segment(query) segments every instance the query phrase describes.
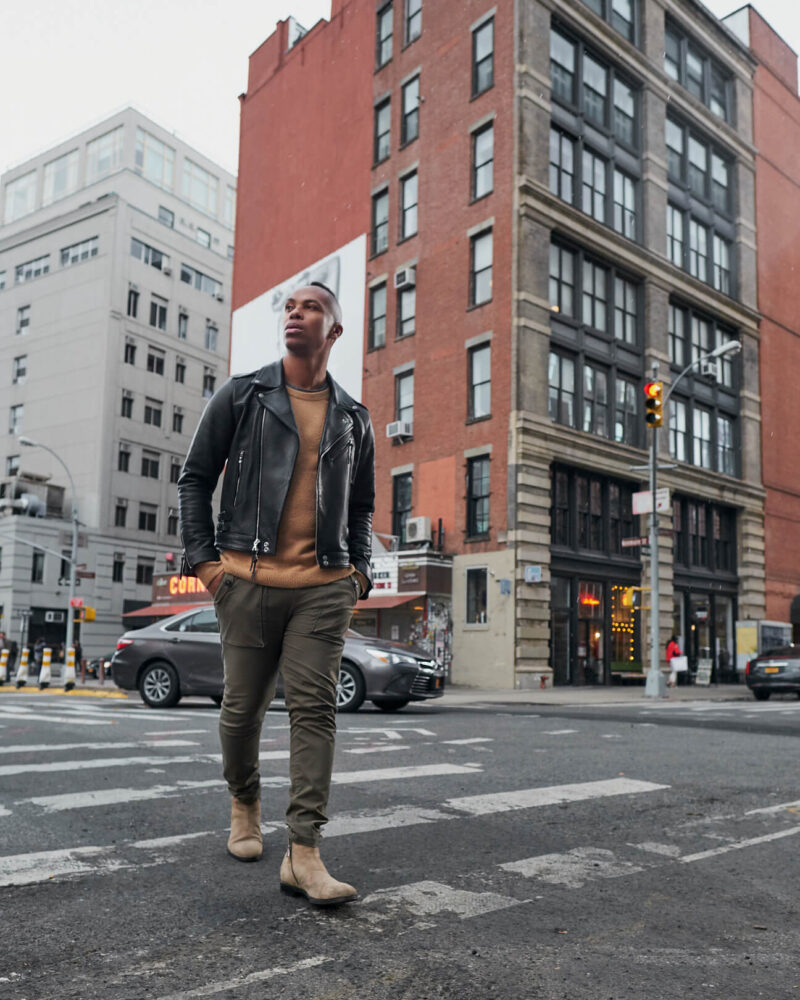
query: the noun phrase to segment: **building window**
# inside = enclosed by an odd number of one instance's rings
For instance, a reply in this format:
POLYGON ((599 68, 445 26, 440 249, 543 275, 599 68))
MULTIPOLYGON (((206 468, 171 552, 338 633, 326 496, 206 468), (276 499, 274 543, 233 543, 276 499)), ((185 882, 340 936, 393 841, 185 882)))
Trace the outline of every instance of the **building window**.
POLYGON ((137 562, 136 579, 136 584, 151 586, 153 581, 154 569, 154 563, 151 561, 145 561, 140 558, 137 562))
POLYGON ((422 13, 422 0, 405 0, 405 44, 407 45, 414 41, 421 35, 422 13))
POLYGON ((614 434, 614 441, 634 446, 639 445, 638 404, 638 396, 636 383, 617 374, 616 381, 616 408, 614 434))
POLYGON ((173 508, 168 509, 167 526, 167 536, 177 536, 179 527, 179 519, 177 511, 173 508))
POLYGON ((549 357, 548 381, 549 389, 549 416, 552 421, 571 427, 575 427, 575 365, 573 360, 551 350, 549 357))
POLYGON ((707 469, 713 469, 711 441, 711 411, 696 405, 693 409, 693 454, 694 464, 707 469))
POLYGON ((730 242, 714 233, 713 240, 713 288, 729 296, 731 289, 731 251, 730 242))
POLYGON ((6 271, 0 271, 0 291, 4 290, 6 286, 6 271))
POLYGON ((210 321, 207 321, 205 331, 205 346, 207 350, 216 352, 218 349, 218 329, 216 325, 210 321))
POLYGON ((705 144, 697 140, 694 136, 690 134, 688 142, 687 171, 688 182, 691 192, 701 199, 706 199, 708 179, 708 150, 705 144))
POLYGON ((126 339, 124 349, 124 363, 135 366, 136 350, 136 343, 131 339, 126 339))
POLYGON ((220 282, 184 263, 181 264, 180 280, 194 288, 221 300, 222 296, 222 286, 220 282))
POLYGON ((395 420, 400 421, 406 421, 413 425, 414 415, 414 371, 399 374, 395 378, 395 420))
POLYGON ((388 98, 374 108, 374 146, 373 157, 375 165, 389 157, 390 153, 391 102, 388 98))
POLYGON ((170 471, 170 484, 177 484, 178 480, 179 480, 182 466, 180 460, 174 458, 171 460, 170 471))
POLYGON ((233 228, 235 220, 236 197, 236 193, 234 189, 226 185, 225 190, 223 210, 223 218, 225 223, 228 228, 233 228))
POLYGON ((607 332, 607 320, 608 268, 584 258, 582 273, 582 324, 604 332, 607 332))
POLYGON ((637 340, 638 312, 638 292, 637 287, 632 281, 615 275, 614 284, 614 334, 616 339, 628 344, 635 344, 637 340))
POLYGON ((572 204, 574 199, 575 152, 575 141, 559 130, 551 127, 550 134, 550 157, 549 180, 550 191, 555 195, 568 203, 572 204))
POLYGON ((119 552, 115 552, 113 557, 112 568, 112 582, 117 583, 123 582, 124 578, 124 569, 125 563, 124 554, 119 552))
MULTIPOLYGON (((9 455, 6 459, 6 476, 12 477, 19 475, 20 465, 20 455, 9 455)), ((2 549, 0 549, 0 557, 2 554, 2 549)))
POLYGON ((228 244, 226 254, 228 260, 233 262, 234 258, 234 245, 228 244))
POLYGON ((392 58, 393 50, 393 6, 391 2, 378 9, 376 21, 376 68, 380 69, 392 58))
POLYGON ((712 350, 712 331, 711 322, 701 318, 693 314, 691 318, 691 340, 690 344, 691 360, 693 363, 698 361, 712 350))
POLYGON ((5 200, 4 223, 8 224, 34 211, 36 202, 37 172, 34 170, 8 183, 5 189, 5 200))
POLYGON ((168 267, 170 258, 161 251, 133 237, 131 239, 130 254, 131 256, 156 269, 162 271, 168 267))
POLYGON ((27 355, 22 355, 14 358, 12 364, 12 384, 21 385, 25 383, 27 375, 27 355))
POLYGON ((474 98, 494 86, 494 19, 490 18, 474 30, 472 34, 472 92, 474 98))
POLYGON ((124 418, 132 418, 133 412, 133 393, 128 390, 122 390, 121 405, 121 416, 124 418))
POLYGON ((490 460, 489 455, 469 458, 467 464, 467 537, 473 537, 485 536, 489 534, 490 473, 490 460))
POLYGON ((689 223, 689 273, 700 280, 705 282, 709 279, 708 264, 708 229, 696 220, 690 218, 689 223))
POLYGON ((628 40, 633 42, 634 36, 634 19, 633 0, 585 0, 586 4, 628 40))
POLYGON ((587 53, 584 53, 582 69, 583 85, 583 108, 585 115, 597 125, 605 126, 607 122, 608 72, 605 66, 587 53))
POLYGON ((418 173, 414 171, 401 179, 401 225, 400 230, 401 240, 417 234, 418 228, 418 173))
POLYGON ((684 268, 684 235, 683 214, 677 207, 667 204, 667 256, 671 263, 678 267, 684 268))
POLYGON ((393 476, 392 499, 392 534, 398 538, 401 544, 405 541, 405 527, 412 510, 412 473, 405 473, 393 476))
POLYGON ((211 245, 211 234, 207 231, 199 227, 196 230, 196 240, 200 246, 210 249, 211 245))
POLYGON ((734 477, 737 473, 736 466, 736 453, 734 437, 735 423, 733 419, 721 414, 717 414, 717 471, 734 477))
POLYGON ((673 398, 669 404, 669 444, 671 456, 679 461, 688 461, 687 442, 687 410, 686 403, 673 398))
POLYGON ((614 214, 613 224, 615 231, 632 240, 636 240, 636 207, 635 184, 634 180, 620 170, 614 169, 614 202, 613 206, 614 214))
POLYGON ((151 326, 163 331, 166 330, 167 318, 167 302, 154 296, 151 298, 150 309, 150 316, 149 321, 151 326))
POLYGON ((115 506, 115 519, 114 521, 115 527, 126 527, 127 511, 127 499, 118 499, 115 506))
POLYGON ((686 336, 685 321, 686 316, 684 311, 671 303, 669 307, 668 320, 669 351, 670 361, 672 365, 682 369, 685 364, 685 352, 684 348, 686 336))
POLYGON ((404 146, 417 138, 419 134, 419 76, 416 76, 402 87, 401 146, 404 146))
POLYGON ((143 451, 141 465, 141 477, 159 479, 160 458, 159 453, 143 451))
POLYGON ((471 567, 466 570, 466 625, 486 624, 488 620, 488 606, 487 602, 488 586, 488 570, 484 567, 471 567))
POLYGON ((147 360, 147 371, 153 373, 164 376, 164 369, 165 357, 164 352, 152 347, 148 347, 147 360))
POLYGON ((626 558, 638 561, 638 551, 621 549, 621 540, 633 534, 632 496, 635 489, 631 484, 576 470, 554 466, 553 473, 551 520, 551 543, 565 549, 603 553, 614 559, 626 558))
POLYGON ((158 221, 172 230, 174 227, 174 212, 173 212, 165 207, 160 205, 158 209, 158 221))
POLYGON ((714 60, 702 51, 672 22, 668 22, 665 34, 665 72, 675 81, 687 89, 691 94, 702 102, 716 115, 725 121, 731 121, 732 102, 731 98, 733 83, 731 75, 714 60))
POLYGON ((24 404, 16 404, 9 407, 9 433, 13 435, 19 435, 22 431, 22 425, 24 414, 24 404))
POLYGON ((44 580, 45 552, 35 551, 32 553, 31 576, 31 582, 41 584, 44 580))
POLYGON ((566 317, 573 317, 575 309, 575 271, 576 253, 551 242, 550 250, 549 279, 549 297, 552 310, 566 317))
POLYGON ((26 262, 15 267, 15 284, 21 284, 40 276, 49 273, 49 254, 47 254, 26 262))
POLYGON ((157 427, 161 427, 162 423, 162 410, 163 404, 159 401, 146 397, 144 411, 144 423, 150 425, 157 427))
POLYGON ((482 419, 491 416, 491 351, 490 344, 486 343, 469 349, 468 354, 468 420, 474 420, 482 419))
POLYGON ((138 290, 129 286, 127 302, 127 315, 132 318, 136 318, 138 310, 139 294, 138 290))
POLYGON ((373 256, 384 252, 388 247, 388 224, 389 194, 387 189, 372 196, 372 230, 371 239, 373 256))
POLYGON ((136 171, 158 186, 172 191, 174 183, 175 150, 171 148, 141 128, 137 128, 135 150, 135 165, 136 171))
POLYGON ((215 372, 212 368, 205 366, 204 369, 202 394, 204 398, 210 398, 214 394, 216 378, 215 372))
POLYGON ((473 142, 472 199, 477 200, 492 192, 493 188, 494 124, 489 124, 473 133, 473 142))
POLYGON ((185 384, 186 363, 184 359, 178 358, 175 365, 175 383, 185 384))
POLYGON ((712 150, 711 157, 711 190, 712 202, 715 208, 724 213, 730 213, 730 167, 727 161, 712 150))
POLYGON ((368 344, 369 350, 385 346, 386 334, 387 284, 383 282, 369 289, 369 337, 368 344))
POLYGON ((586 432, 596 434, 604 437, 608 437, 608 379, 606 371, 592 364, 584 364, 583 395, 583 416, 582 429, 586 432))
POLYGON ((575 105, 576 75, 576 46, 559 32, 551 29, 550 40, 551 79, 552 95, 570 105, 575 105))
POLYGON ((157 507, 149 504, 141 503, 139 506, 139 516, 138 527, 140 531, 156 532, 157 528, 157 507))
POLYGON ((129 472, 131 451, 130 446, 126 444, 120 444, 118 452, 118 471, 127 473, 129 472))
POLYGON ((582 207, 583 211, 602 223, 606 223, 606 179, 607 165, 606 161, 589 150, 584 148, 582 160, 582 207))
POLYGON ((178 339, 183 340, 187 340, 188 330, 188 315, 184 312, 180 312, 178 318, 178 339))
POLYGON ((492 296, 493 244, 493 231, 489 229, 471 237, 470 244, 471 257, 470 280, 470 306, 477 306, 490 301, 492 296))
POLYGON ((62 267, 69 266, 91 258, 97 256, 99 248, 99 240, 96 236, 62 249, 60 253, 60 262, 62 267))
POLYGON ((415 334, 416 289, 417 288, 412 287, 403 289, 398 292, 398 314, 397 337, 400 338, 415 334))
POLYGON ((192 206, 209 215, 216 216, 217 212, 218 179, 202 167, 185 157, 183 163, 182 188, 182 195, 192 206))
POLYGON ((78 187, 78 164, 79 156, 78 151, 74 150, 46 164, 43 173, 43 186, 42 205, 46 206, 74 192, 78 187))

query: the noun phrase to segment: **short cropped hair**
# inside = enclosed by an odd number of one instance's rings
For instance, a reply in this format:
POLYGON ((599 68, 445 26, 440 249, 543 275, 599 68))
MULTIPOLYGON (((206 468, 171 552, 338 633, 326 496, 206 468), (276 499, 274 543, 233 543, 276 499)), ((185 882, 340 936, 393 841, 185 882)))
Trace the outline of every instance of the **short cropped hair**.
POLYGON ((342 312, 340 304, 336 295, 328 286, 321 282, 317 281, 310 282, 310 286, 314 287, 318 287, 324 290, 328 295, 331 301, 333 315, 337 324, 342 325, 342 312))

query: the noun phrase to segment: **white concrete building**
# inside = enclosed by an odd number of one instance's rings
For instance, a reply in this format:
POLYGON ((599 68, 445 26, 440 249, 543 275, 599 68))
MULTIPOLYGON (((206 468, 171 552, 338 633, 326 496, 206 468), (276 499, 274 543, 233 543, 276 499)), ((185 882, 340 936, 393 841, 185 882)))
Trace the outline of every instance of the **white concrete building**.
POLYGON ((23 612, 30 612, 30 642, 42 635, 50 644, 64 640, 68 571, 57 555, 39 552, 24 542, 36 542, 56 553, 69 550, 70 487, 61 465, 44 450, 19 446, 19 434, 46 445, 61 457, 74 477, 81 528, 79 559, 86 573, 76 594, 97 611, 97 621, 83 624, 81 640, 85 656, 110 652, 122 630, 122 614, 150 603, 153 577, 169 568, 168 552, 179 558, 176 478, 206 399, 228 372, 230 308, 236 178, 138 112, 129 108, 0 176, 0 422, 0 501, 0 629, 19 641, 23 612), (38 493, 44 502, 38 518, 11 504, 24 493, 38 493))

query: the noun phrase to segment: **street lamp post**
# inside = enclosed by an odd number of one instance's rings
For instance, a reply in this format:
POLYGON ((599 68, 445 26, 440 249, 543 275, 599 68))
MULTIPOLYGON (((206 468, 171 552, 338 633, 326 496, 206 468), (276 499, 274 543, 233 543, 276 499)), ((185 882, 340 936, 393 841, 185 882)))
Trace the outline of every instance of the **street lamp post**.
POLYGON ((18 439, 20 445, 30 447, 38 447, 50 453, 64 468, 70 484, 72 496, 71 511, 72 533, 70 563, 69 590, 69 606, 67 612, 67 618, 65 652, 65 657, 73 646, 74 626, 73 618, 74 610, 72 603, 75 596, 79 520, 78 522, 77 499, 74 481, 68 467, 62 458, 53 449, 48 446, 21 435, 18 439))
MULTIPOLYGON (((662 697, 665 693, 665 681, 660 668, 659 626, 660 610, 658 532, 658 518, 656 497, 658 464, 657 453, 658 429, 654 424, 652 431, 649 475, 651 495, 651 505, 649 540, 650 548, 651 602, 651 633, 650 666, 647 677, 645 689, 645 697, 662 697)), ((695 359, 683 369, 672 383, 663 398, 662 412, 667 412, 667 405, 674 390, 685 375, 704 361, 717 359, 738 353, 741 349, 741 341, 731 340, 723 343, 709 353, 695 359)), ((658 366, 653 364, 653 379, 657 378, 658 366)))

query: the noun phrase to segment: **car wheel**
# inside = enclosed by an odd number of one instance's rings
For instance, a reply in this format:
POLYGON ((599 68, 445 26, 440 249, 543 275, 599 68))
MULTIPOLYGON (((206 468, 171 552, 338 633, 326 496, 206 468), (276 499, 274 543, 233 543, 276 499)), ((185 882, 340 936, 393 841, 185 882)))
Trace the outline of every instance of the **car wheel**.
POLYGON ((765 701, 769 699, 771 694, 769 690, 758 689, 754 689, 753 694, 756 699, 760 701, 765 701))
POLYGON ((140 694, 145 703, 151 707, 158 708, 166 708, 174 706, 180 700, 180 691, 177 673, 172 665, 164 661, 155 661, 147 666, 140 678, 139 685, 140 694))
POLYGON ((382 711, 391 712, 397 711, 409 704, 410 699, 402 700, 373 699, 373 704, 382 711))
POLYGON ((338 712, 354 712, 359 709, 365 699, 365 686, 363 678, 359 670, 350 663, 342 662, 340 667, 339 676, 336 688, 336 704, 338 712))

